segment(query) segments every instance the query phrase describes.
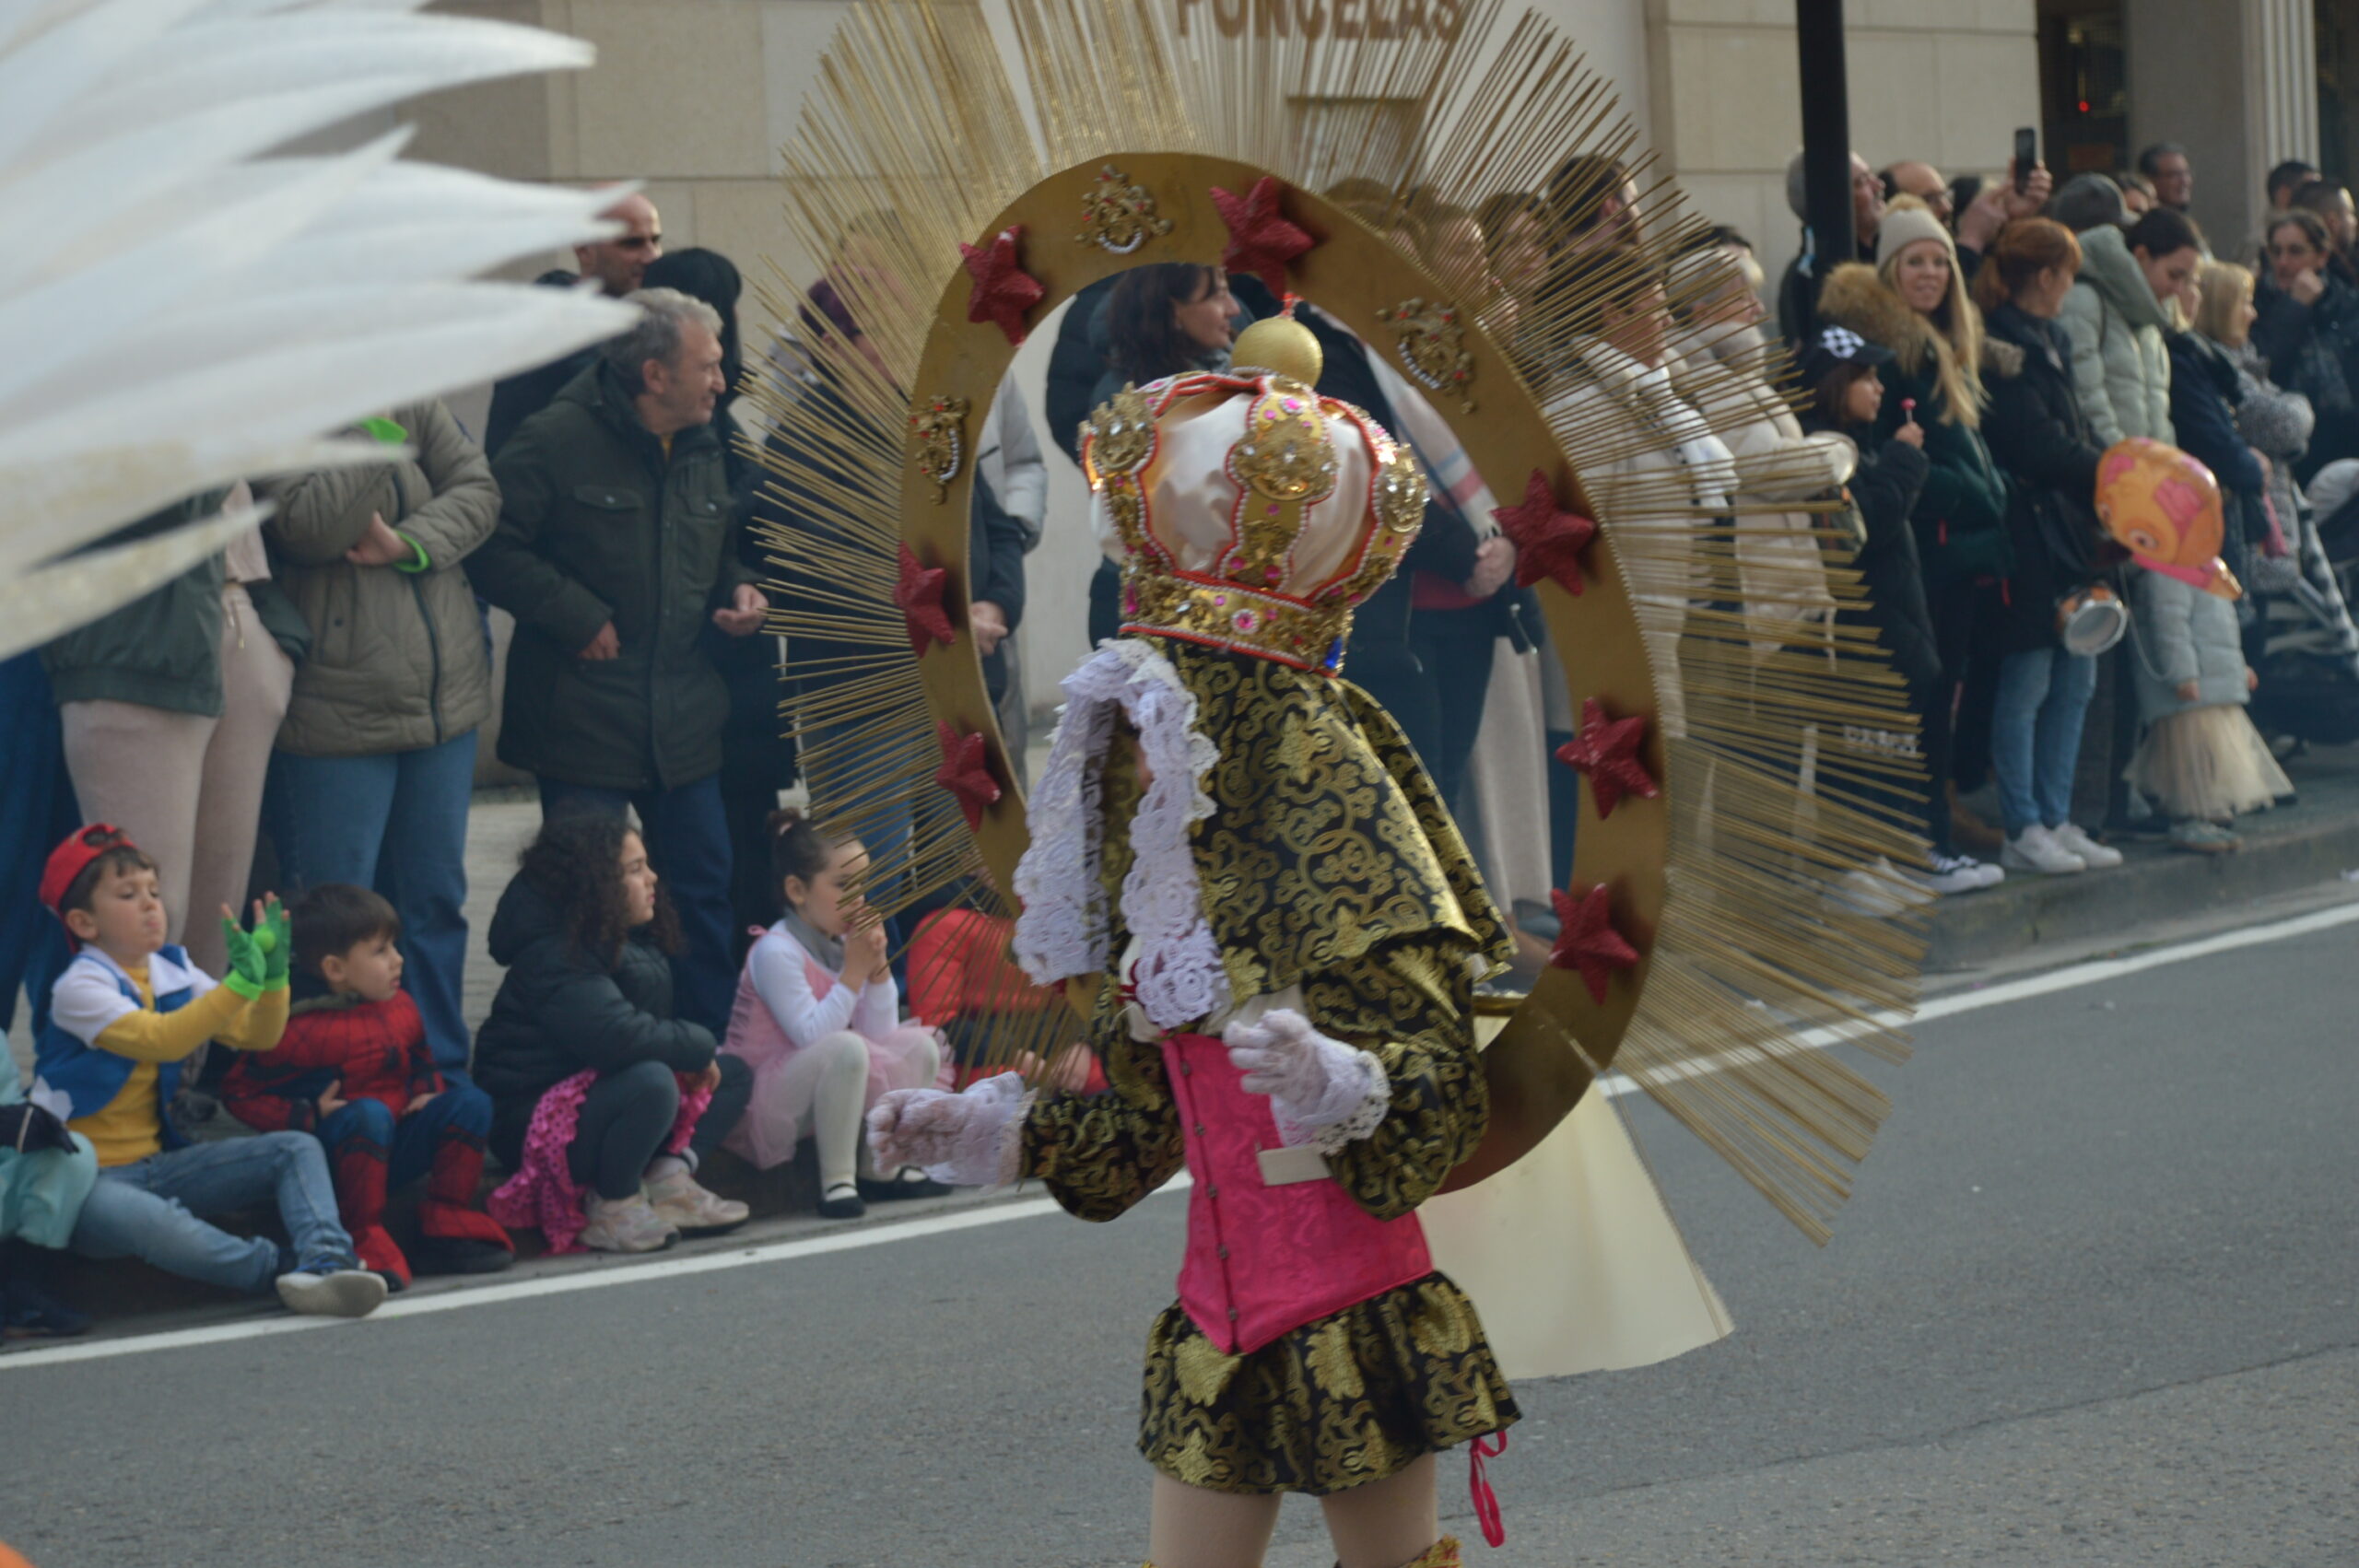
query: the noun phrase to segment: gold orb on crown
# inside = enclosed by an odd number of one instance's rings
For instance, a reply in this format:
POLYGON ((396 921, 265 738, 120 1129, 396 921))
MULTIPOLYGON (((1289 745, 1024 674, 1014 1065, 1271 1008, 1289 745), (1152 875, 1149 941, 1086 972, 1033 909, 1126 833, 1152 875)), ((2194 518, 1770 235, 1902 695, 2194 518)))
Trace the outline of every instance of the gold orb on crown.
POLYGON ((1255 321, 1239 333, 1232 346, 1230 362, 1241 374, 1262 369, 1307 386, 1316 386, 1323 371, 1323 352, 1315 335, 1306 327, 1288 315, 1255 321))

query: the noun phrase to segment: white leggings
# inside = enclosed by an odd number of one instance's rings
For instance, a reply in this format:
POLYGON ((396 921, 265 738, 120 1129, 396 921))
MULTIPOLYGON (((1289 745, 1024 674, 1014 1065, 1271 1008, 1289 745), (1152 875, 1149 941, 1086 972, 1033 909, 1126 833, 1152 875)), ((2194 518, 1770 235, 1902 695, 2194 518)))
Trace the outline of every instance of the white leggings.
MULTIPOLYGON (((868 1164, 863 1129, 870 1071, 870 1047, 861 1035, 844 1031, 826 1036, 798 1052, 760 1083, 749 1114, 774 1127, 794 1125, 796 1137, 815 1140, 821 1189, 853 1182, 857 1171, 868 1164)), ((939 1066, 937 1060, 922 1063, 921 1082, 932 1082, 939 1066)))

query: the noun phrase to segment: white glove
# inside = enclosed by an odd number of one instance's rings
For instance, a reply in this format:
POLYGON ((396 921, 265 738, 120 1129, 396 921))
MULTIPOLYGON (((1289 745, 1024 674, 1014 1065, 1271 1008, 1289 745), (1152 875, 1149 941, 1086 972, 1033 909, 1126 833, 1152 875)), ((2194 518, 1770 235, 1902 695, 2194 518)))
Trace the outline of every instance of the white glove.
POLYGON ((1329 1153, 1375 1131, 1390 1106, 1390 1084, 1380 1062, 1373 1054, 1318 1034, 1302 1013, 1276 1009, 1252 1023, 1231 1025, 1224 1034, 1231 1064, 1243 1073, 1242 1085, 1248 1092, 1270 1095, 1282 1140, 1289 1145, 1309 1142, 1329 1153))
POLYGON ((880 1169, 910 1164, 922 1165, 931 1178, 952 1185, 972 1187, 1001 1186, 1016 1178, 1021 1142, 1021 1126, 1033 1096, 1020 1074, 1008 1072, 980 1081, 959 1094, 931 1088, 889 1091, 867 1116, 870 1146, 880 1169))

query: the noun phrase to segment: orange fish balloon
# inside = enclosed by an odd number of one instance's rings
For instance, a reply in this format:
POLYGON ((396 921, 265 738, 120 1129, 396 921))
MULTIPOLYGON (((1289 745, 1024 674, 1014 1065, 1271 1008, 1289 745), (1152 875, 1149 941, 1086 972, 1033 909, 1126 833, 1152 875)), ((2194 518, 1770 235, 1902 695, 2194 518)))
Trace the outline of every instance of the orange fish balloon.
POLYGON ((2135 564, 2229 600, 2239 598, 2243 590, 2218 555, 2224 537, 2224 512, 2217 479, 2204 464, 2182 451, 2148 438, 2132 437, 2107 448, 2101 460, 2095 493, 2095 511, 2112 538, 2131 552, 2135 564))

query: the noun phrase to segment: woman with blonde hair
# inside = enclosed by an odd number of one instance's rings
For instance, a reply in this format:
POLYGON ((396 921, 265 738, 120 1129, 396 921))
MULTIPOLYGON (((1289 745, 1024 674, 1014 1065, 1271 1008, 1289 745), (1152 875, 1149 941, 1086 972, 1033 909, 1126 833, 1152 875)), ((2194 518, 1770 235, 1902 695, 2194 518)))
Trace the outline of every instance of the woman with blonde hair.
POLYGON ((1921 427, 1928 474, 1912 513, 1942 673, 1928 708, 1923 742, 1932 803, 1931 862, 1936 878, 1954 884, 1969 876, 1988 886, 2004 878, 2002 871, 1957 853, 1950 838, 1946 790, 1955 738, 1951 719, 1956 688, 1981 637, 1986 638, 2013 560, 2005 523, 2005 486, 1982 438, 1984 340, 1980 314, 1964 288, 1952 236, 1919 201, 1902 196, 1887 209, 1877 233, 1877 264, 1848 263, 1830 273, 1817 307, 1820 320, 1880 345, 1895 357, 1883 376, 1888 390, 1871 439, 1879 449, 1904 424, 1921 427))

